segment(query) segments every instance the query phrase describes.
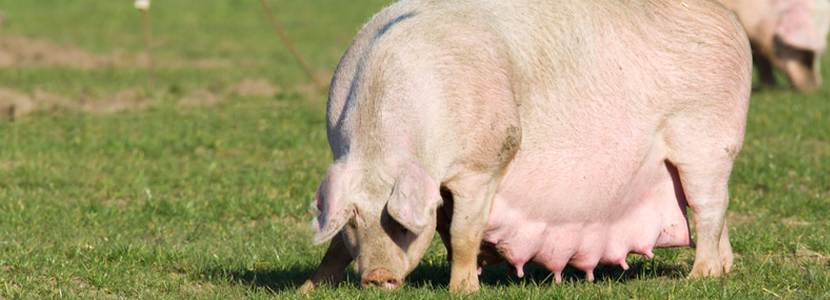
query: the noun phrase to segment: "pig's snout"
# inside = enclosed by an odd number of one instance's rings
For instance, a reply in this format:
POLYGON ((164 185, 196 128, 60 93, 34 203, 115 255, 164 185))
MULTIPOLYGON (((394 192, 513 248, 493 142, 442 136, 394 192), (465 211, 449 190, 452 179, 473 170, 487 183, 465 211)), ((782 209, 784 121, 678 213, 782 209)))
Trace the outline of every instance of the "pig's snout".
POLYGON ((382 268, 378 268, 371 271, 368 275, 364 277, 361 284, 363 288, 378 287, 388 289, 393 289, 397 288, 400 284, 400 280, 390 271, 382 268))

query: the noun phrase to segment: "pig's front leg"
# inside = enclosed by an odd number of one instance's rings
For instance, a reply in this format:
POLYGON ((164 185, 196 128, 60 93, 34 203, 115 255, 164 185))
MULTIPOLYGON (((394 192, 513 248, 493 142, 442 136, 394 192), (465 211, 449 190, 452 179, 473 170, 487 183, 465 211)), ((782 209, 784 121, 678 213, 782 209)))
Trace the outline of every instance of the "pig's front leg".
POLYGON ((771 62, 759 52, 753 50, 753 61, 758 70, 759 78, 761 84, 771 86, 776 86, 777 82, 773 74, 771 62))
POLYGON ((343 273, 353 259, 346 248, 340 232, 333 237, 329 246, 320 264, 315 272, 300 288, 300 292, 307 293, 323 283, 335 284, 339 282, 343 273))
POLYGON ((453 193, 453 213, 450 228, 452 251, 452 257, 451 278, 449 287, 450 291, 468 293, 474 292, 480 289, 477 272, 478 264, 477 259, 484 232, 489 216, 492 202, 497 186, 496 180, 480 175, 475 175, 482 178, 470 178, 462 183, 447 186, 453 193))

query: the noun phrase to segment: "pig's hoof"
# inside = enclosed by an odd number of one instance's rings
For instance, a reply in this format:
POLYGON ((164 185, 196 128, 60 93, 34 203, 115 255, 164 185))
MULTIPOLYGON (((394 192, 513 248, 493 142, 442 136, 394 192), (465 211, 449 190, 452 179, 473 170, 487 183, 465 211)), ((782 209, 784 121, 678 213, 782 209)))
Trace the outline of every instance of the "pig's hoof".
POLYGON ((299 292, 306 294, 315 289, 315 285, 314 284, 311 280, 307 280, 299 289, 299 292))
POLYGON ((733 264, 732 261, 727 261, 729 262, 724 261, 724 265, 723 267, 724 273, 730 273, 732 269, 733 264))
POLYGON ((475 281, 465 279, 458 283, 454 282, 450 282, 450 292, 457 293, 470 294, 475 292, 479 290, 480 288, 477 278, 475 281))
POLYGON ((718 277, 723 274, 724 270, 724 266, 719 263, 713 263, 702 262, 694 264, 693 268, 688 277, 693 279, 695 278, 714 277, 718 277))
POLYGON ((382 268, 371 270, 367 276, 363 278, 361 284, 363 288, 376 287, 388 289, 395 289, 400 285, 400 281, 392 272, 382 268))
POLYGON ((729 251, 720 250, 721 255, 722 253, 723 272, 726 273, 730 273, 732 269, 733 266, 734 256, 730 248, 729 251))

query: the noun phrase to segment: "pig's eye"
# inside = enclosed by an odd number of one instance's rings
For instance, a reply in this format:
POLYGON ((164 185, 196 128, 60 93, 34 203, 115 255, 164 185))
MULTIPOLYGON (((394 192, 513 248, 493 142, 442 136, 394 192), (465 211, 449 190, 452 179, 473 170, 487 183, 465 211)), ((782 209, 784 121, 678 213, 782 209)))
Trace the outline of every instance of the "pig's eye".
POLYGON ((407 229, 401 224, 400 224, 395 221, 388 225, 390 233, 394 232, 401 236, 404 236, 412 233, 407 229))

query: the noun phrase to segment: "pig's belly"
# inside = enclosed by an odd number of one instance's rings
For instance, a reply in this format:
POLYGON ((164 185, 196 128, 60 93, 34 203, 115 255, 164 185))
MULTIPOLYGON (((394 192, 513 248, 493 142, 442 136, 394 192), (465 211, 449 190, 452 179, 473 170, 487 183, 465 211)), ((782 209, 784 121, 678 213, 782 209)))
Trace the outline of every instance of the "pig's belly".
POLYGON ((642 149, 622 158, 612 154, 624 155, 625 151, 607 151, 603 154, 589 151, 531 152, 519 152, 510 166, 494 199, 484 241, 493 244, 500 255, 516 268, 520 277, 524 263, 531 262, 539 264, 554 272, 558 282, 562 270, 569 264, 586 272, 589 279, 593 279, 592 270, 598 264, 620 265, 627 269, 625 260, 628 253, 637 253, 652 257, 653 247, 691 246, 685 199, 680 188, 676 194, 673 179, 674 167, 664 161, 664 155, 654 146, 653 149, 642 149))

